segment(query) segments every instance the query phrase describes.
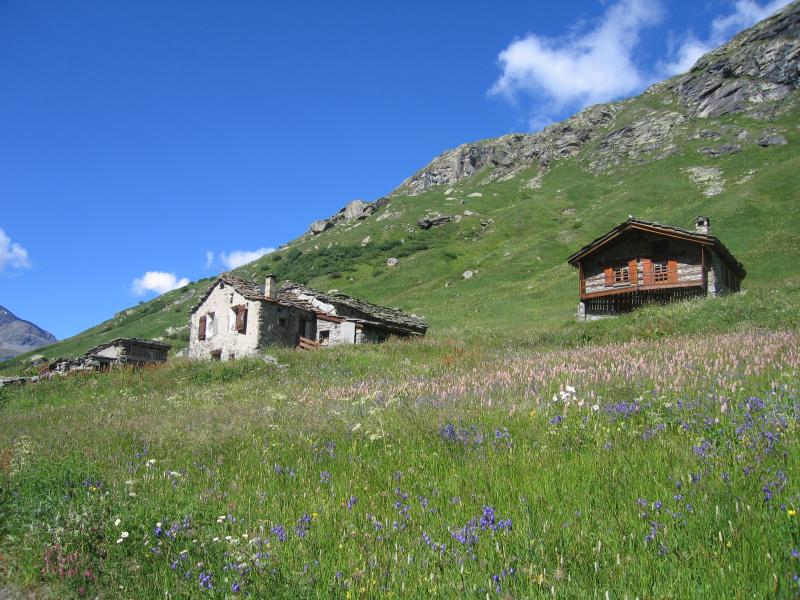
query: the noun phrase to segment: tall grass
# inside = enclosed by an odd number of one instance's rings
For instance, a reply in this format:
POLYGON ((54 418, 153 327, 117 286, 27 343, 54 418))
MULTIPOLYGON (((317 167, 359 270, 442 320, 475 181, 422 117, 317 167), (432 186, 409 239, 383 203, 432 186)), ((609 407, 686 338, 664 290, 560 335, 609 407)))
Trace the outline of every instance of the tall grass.
POLYGON ((800 541, 796 383, 800 368, 799 338, 795 331, 746 330, 733 333, 578 346, 571 349, 508 352, 455 342, 394 343, 377 349, 352 348, 307 355, 283 355, 284 370, 254 360, 212 365, 181 363, 142 372, 123 371, 65 379, 8 392, 0 444, 6 451, 0 574, 9 581, 50 591, 56 597, 292 597, 614 597, 788 597, 796 595, 800 541))

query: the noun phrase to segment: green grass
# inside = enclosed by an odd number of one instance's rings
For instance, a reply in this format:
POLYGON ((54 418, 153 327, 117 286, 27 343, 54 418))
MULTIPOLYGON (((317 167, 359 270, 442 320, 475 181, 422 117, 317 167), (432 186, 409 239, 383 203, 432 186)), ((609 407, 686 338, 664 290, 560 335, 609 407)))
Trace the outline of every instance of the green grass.
MULTIPOLYGON (((582 345, 570 349, 534 350, 497 336, 480 345, 456 339, 390 343, 380 348, 352 347, 307 354, 282 352, 283 370, 250 360, 208 365, 178 361, 163 368, 73 377, 4 392, 2 537, 0 573, 10 581, 57 596, 230 597, 235 583, 255 597, 550 597, 604 597, 788 597, 799 591, 791 577, 800 569, 790 550, 800 544, 797 431, 798 333, 745 328, 737 333, 666 337, 652 328, 637 341, 582 345), (200 573, 212 574, 212 590, 201 589, 200 573), (496 521, 479 524, 494 509, 496 521)), ((612 334, 599 322, 592 329, 601 336, 612 334)), ((624 327, 639 329, 632 315, 624 327)))

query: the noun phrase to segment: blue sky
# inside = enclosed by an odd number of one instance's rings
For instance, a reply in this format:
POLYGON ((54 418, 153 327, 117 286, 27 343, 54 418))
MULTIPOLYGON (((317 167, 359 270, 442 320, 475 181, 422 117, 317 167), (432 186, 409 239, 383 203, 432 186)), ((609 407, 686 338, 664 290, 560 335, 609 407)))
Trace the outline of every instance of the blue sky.
POLYGON ((784 0, 638 0, 554 2, 345 2, 268 3, 257 1, 50 1, 0 3, 0 305, 64 338, 185 281, 215 274, 302 234, 313 220, 332 214, 353 198, 378 199, 443 150, 468 141, 540 128, 589 104, 636 94, 652 82, 688 68, 699 55, 788 2, 784 0))

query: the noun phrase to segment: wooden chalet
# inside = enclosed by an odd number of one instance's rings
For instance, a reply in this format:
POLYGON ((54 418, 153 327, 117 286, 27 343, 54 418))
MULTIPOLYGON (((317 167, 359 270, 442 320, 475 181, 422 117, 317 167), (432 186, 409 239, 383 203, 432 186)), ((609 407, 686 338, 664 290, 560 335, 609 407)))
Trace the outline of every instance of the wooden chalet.
POLYGON ((716 296, 726 293, 739 291, 741 282, 747 272, 718 238, 710 234, 710 222, 708 217, 701 216, 695 219, 695 231, 630 218, 568 258, 568 263, 577 268, 579 273, 580 297, 578 315, 579 319, 589 319, 626 312, 649 303, 661 303, 703 296, 716 296))

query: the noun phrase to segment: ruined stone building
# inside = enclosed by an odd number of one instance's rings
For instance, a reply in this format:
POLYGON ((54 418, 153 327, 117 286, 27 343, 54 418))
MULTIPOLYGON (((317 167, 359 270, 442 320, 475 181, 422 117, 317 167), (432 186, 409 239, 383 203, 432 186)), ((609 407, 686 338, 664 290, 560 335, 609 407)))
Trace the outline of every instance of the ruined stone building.
POLYGON ((568 258, 568 263, 578 269, 580 287, 579 318, 586 319, 626 312, 648 303, 660 303, 702 296, 712 296, 739 291, 741 282, 746 274, 745 269, 718 238, 710 234, 710 222, 708 217, 701 216, 695 219, 695 231, 630 218, 568 258))
POLYGON ((64 374, 79 371, 90 371, 105 370, 112 366, 127 366, 140 367, 165 363, 171 345, 159 341, 136 338, 117 338, 88 350, 82 357, 66 359, 56 359, 52 361, 49 367, 50 372, 64 374))
POLYGON ((288 282, 278 288, 274 277, 267 276, 264 286, 224 273, 214 281, 191 312, 188 356, 195 358, 211 358, 225 360, 255 355, 268 346, 275 345, 310 349, 341 344, 355 344, 384 341, 390 336, 423 336, 427 330, 427 324, 423 319, 337 293, 323 293, 299 284, 288 282))

